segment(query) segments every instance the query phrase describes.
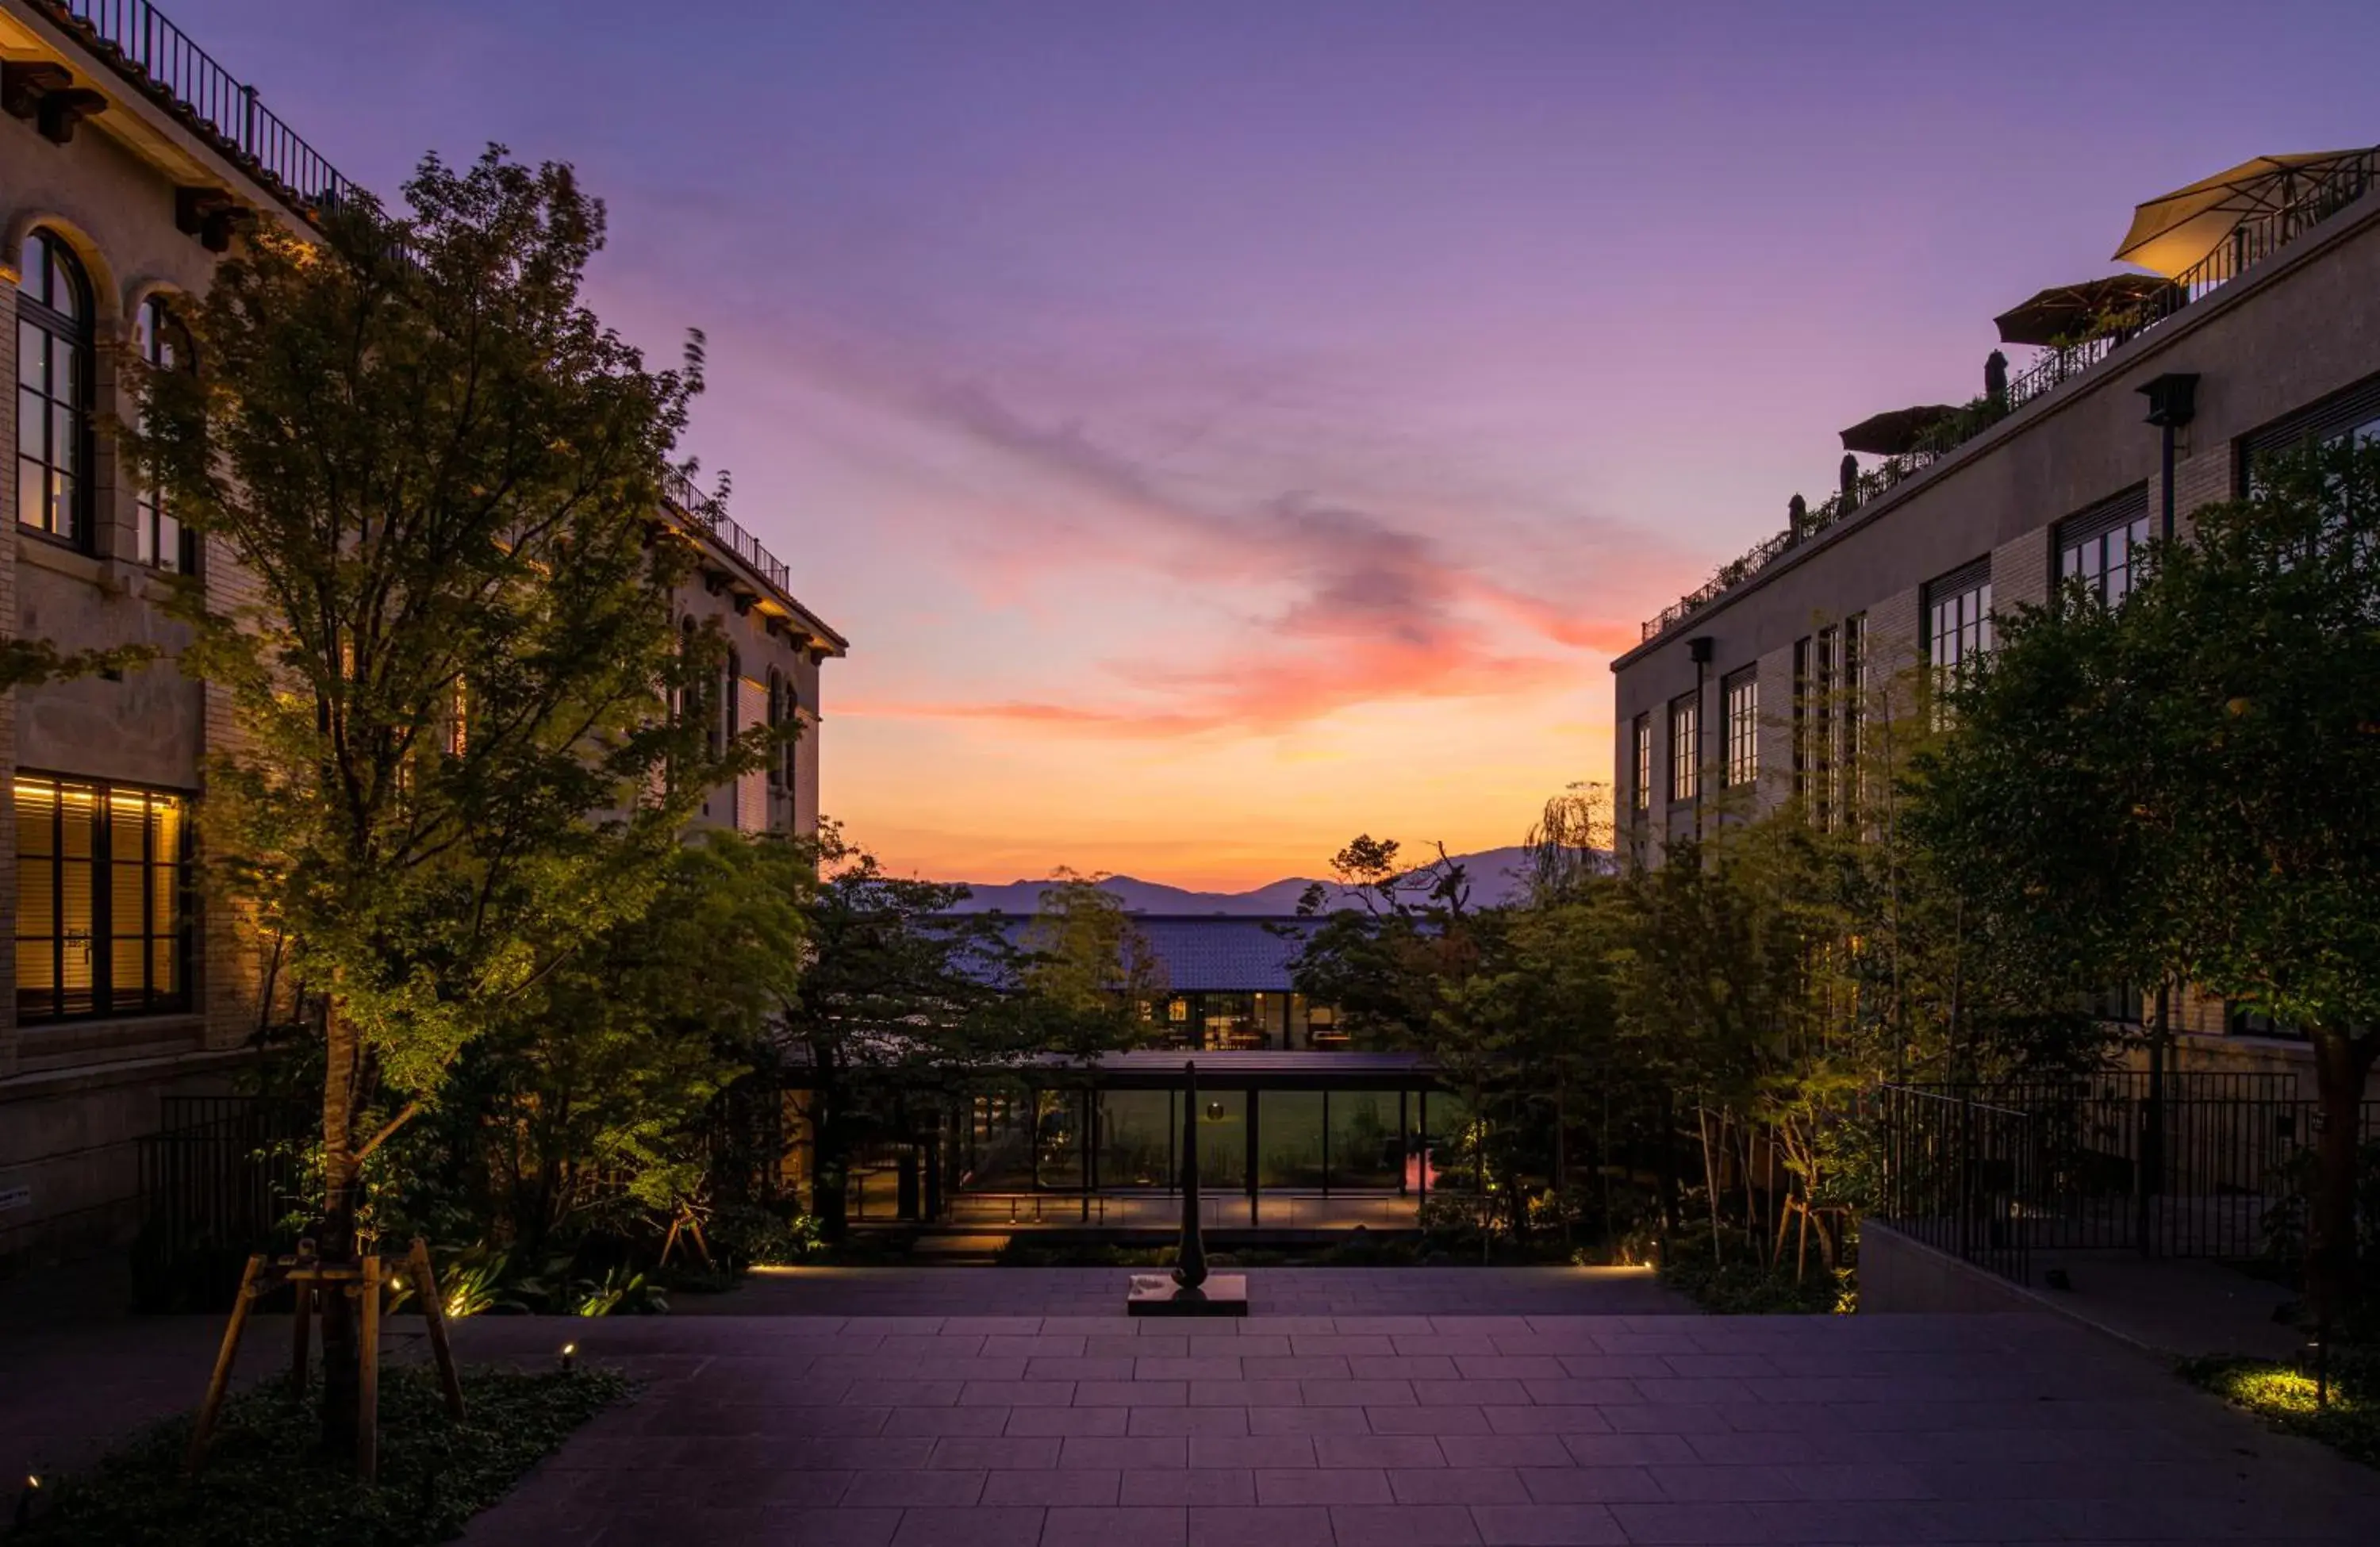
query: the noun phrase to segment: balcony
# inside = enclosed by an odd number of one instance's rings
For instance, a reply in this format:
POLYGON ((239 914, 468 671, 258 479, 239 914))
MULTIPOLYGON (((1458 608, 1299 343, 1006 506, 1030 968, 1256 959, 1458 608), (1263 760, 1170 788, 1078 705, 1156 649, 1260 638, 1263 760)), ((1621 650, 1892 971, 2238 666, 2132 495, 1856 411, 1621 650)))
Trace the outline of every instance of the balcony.
POLYGON ((1888 491, 1943 460, 2020 408, 2095 371, 2188 308, 2363 198, 2380 179, 2380 146, 2339 160, 2298 200, 2240 222, 2214 250, 2138 304, 2100 319, 2091 330, 2060 347, 2045 348, 2000 391, 1965 406, 1926 433, 1913 449, 1860 471, 1848 487, 1719 569, 1704 585, 1642 624, 1641 640, 1649 642, 1682 624, 1888 491))

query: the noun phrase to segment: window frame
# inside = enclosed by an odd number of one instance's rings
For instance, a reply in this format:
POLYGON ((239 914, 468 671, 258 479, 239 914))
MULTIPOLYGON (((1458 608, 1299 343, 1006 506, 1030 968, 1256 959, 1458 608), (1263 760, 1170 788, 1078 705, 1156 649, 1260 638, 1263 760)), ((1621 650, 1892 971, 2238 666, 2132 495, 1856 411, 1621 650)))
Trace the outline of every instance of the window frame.
MULTIPOLYGON (((128 481, 133 489, 135 516, 134 561, 166 573, 194 574, 197 566, 195 535, 170 513, 164 496, 128 467, 128 481)), ((160 291, 145 297, 135 311, 135 350, 150 371, 172 371, 188 368, 190 347, 187 333, 170 311, 168 293, 160 291)))
POLYGON ((18 1024, 31 1026, 188 1014, 195 1008, 197 898, 192 883, 196 799, 190 792, 21 769, 16 776, 11 817, 18 825, 16 1007, 18 1024), (20 806, 28 785, 46 786, 51 792, 49 853, 28 853, 21 838, 28 817, 20 806), (115 856, 117 801, 127 796, 143 802, 140 858, 127 860, 115 856), (67 1008, 67 951, 78 937, 89 943, 89 1007, 67 1008), (22 969, 27 945, 47 942, 50 958, 47 1008, 33 1006, 22 969), (115 919, 119 870, 138 869, 141 928, 127 933, 115 919), (126 1003, 115 982, 115 953, 125 943, 139 941, 143 980, 135 1003, 126 1003), (45 867, 49 876, 48 932, 29 935, 23 901, 29 883, 45 867), (87 928, 66 929, 67 867, 78 865, 89 869, 87 928), (69 852, 67 827, 69 792, 89 795, 91 829, 82 855, 69 852), (158 856, 160 802, 176 809, 171 856, 158 856), (174 986, 162 993, 154 985, 162 946, 174 986), (162 930, 156 916, 161 896, 174 914, 162 930))
POLYGON ((1668 706, 1669 750, 1669 806, 1695 803, 1700 798, 1700 691, 1674 697, 1668 706))
POLYGON ((2152 534, 2147 486, 2143 483, 2058 523, 2053 535, 2053 570, 2058 592, 2063 596, 2070 581, 2080 579, 2102 606, 2118 607, 2138 584, 2138 554, 2152 534), (2119 562, 2109 564, 2109 541, 2119 533, 2123 538, 2123 554, 2119 562))
POLYGON ((17 401, 18 529, 83 553, 97 552, 93 472, 96 370, 95 286, 72 247, 48 227, 37 226, 29 232, 18 253, 17 401), (62 475, 55 458, 61 444, 56 414, 67 415, 66 435, 74 466, 62 474, 70 481, 63 511, 68 529, 61 532, 53 523, 61 513, 52 480, 62 475), (29 330, 54 347, 43 350, 41 385, 27 384, 26 346, 29 330), (39 407, 42 429, 39 452, 30 457, 24 448, 28 396, 39 407), (74 378, 65 397, 55 392, 56 348, 67 351, 74 378), (61 278, 79 306, 80 314, 60 310, 42 296, 61 278), (28 468, 39 470, 32 481, 40 495, 42 521, 25 520, 28 468), (39 286, 28 256, 37 246, 41 252, 39 286))
POLYGON ((1756 664, 1730 673, 1720 680, 1723 746, 1719 770, 1721 788, 1738 788, 1756 784, 1759 776, 1759 728, 1758 674, 1756 664))
POLYGON ((1652 767, 1652 730, 1649 713, 1640 713, 1632 721, 1632 775, 1631 806, 1633 810, 1639 813, 1649 812, 1651 804, 1652 767))
POLYGON ((1993 587, 1989 554, 1927 582, 1921 601, 1926 658, 1937 683, 1948 683, 1963 666, 1990 653, 1995 646, 1993 624, 1993 587), (1944 608, 1954 608, 1949 631, 1944 631, 1944 608), (1955 641, 1955 651, 1945 653, 1945 638, 1955 641))

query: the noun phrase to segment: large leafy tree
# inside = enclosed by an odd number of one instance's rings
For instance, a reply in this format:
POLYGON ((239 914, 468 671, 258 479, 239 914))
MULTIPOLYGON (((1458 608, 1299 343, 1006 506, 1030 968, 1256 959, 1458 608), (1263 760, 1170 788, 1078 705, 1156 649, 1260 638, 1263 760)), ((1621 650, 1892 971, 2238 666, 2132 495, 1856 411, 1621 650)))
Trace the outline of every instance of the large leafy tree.
POLYGON ((2342 441, 2282 457, 2259 468, 2252 497, 2200 510, 2190 540, 2154 547, 2147 579, 2114 612, 2074 593, 2004 620, 2001 649, 1949 694, 1957 726, 1928 769, 1920 826, 1961 888, 2010 944, 2073 974, 2095 968, 2134 982, 2189 982, 2302 1027, 2313 1052, 2321 1119, 2308 1265, 2318 1309, 2334 1313, 2354 1287, 2353 1183, 2358 1109, 2380 1044, 2380 444, 2342 441))
POLYGON ((875 858, 829 824, 818 838, 820 881, 807 908, 807 957, 796 986, 783 1006, 783 1037, 810 1100, 815 1206, 824 1236, 839 1239, 847 1226, 850 1165, 855 1144, 870 1131, 911 1139, 916 1126, 951 1099, 1002 1078, 1003 1071, 1036 1046, 1026 996, 1016 994, 1018 964, 997 915, 955 913, 968 888, 889 875, 875 858))
MULTIPOLYGON (((667 599, 683 545, 655 533, 671 449, 700 379, 695 353, 682 371, 653 372, 581 301, 582 270, 602 240, 603 213, 565 166, 524 167, 494 149, 467 171, 425 160, 395 213, 359 197, 327 213, 319 242, 264 230, 179 314, 192 342, 183 368, 140 375, 141 413, 123 432, 147 478, 235 566, 187 601, 198 631, 186 664, 230 694, 241 735, 209 766, 208 833, 220 883, 285 942, 291 970, 321 1007, 322 1247, 333 1256, 351 1249, 360 1162, 425 1101, 460 1052, 585 941, 647 907, 703 786, 759 757, 757 737, 714 755, 692 717, 665 713, 710 674, 704 641, 681 649, 667 599)), ((335 1414, 355 1361, 346 1304, 333 1296, 325 1333, 335 1414)))

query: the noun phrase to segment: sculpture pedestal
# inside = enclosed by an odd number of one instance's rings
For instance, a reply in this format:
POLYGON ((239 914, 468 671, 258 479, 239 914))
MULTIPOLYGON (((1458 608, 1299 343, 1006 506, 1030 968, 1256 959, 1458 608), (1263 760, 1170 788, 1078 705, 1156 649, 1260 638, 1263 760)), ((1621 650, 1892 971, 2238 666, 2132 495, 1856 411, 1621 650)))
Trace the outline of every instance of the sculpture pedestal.
POLYGON ((1248 1312, 1246 1276, 1240 1274, 1211 1274, 1197 1289, 1184 1289, 1167 1273, 1132 1275, 1128 1297, 1128 1312, 1131 1316, 1191 1317, 1245 1317, 1248 1312))

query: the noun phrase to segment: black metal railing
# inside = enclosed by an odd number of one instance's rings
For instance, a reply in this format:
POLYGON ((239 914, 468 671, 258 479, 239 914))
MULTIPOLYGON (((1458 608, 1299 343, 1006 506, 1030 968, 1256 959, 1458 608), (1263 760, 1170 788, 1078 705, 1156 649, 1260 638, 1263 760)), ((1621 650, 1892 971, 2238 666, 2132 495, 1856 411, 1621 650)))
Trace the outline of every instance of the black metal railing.
POLYGON ((294 1102, 256 1097, 164 1097, 159 1131, 138 1139, 140 1230, 134 1250, 136 1304, 155 1310, 218 1309, 228 1304, 248 1254, 281 1244, 285 1222, 303 1206, 308 1152, 315 1130, 307 1109, 294 1102))
POLYGON ((1949 1092, 1888 1085, 1874 1094, 1883 1143, 1884 1163, 1877 1215, 1896 1228, 1935 1248, 2022 1283, 2028 1278, 2040 1148, 2034 1119, 2028 1113, 1949 1092))
POLYGON ((148 0, 34 0, 34 4, 112 67, 296 205, 312 210, 336 201, 358 188, 260 100, 256 87, 240 81, 148 0))
MULTIPOLYGON (((2037 1251, 2122 1249, 2174 1258, 2294 1259, 2318 1122, 2316 1106, 2293 1074, 2169 1073, 2155 1087, 2143 1071, 2114 1071, 2070 1080, 1883 1087, 1872 1098, 1885 1163, 1876 1216, 1894 1228, 2021 1282, 2037 1251)), ((2359 1139, 2380 1140, 2380 1101, 2361 1107, 2359 1139)))
POLYGON ((2064 345, 2044 349, 2027 368, 2009 381, 2004 395, 1977 402, 1949 420, 1912 449, 1860 472, 1852 488, 1812 508, 1804 519, 1720 567, 1707 582, 1641 625, 1641 640, 1651 640, 1705 608, 1804 542, 1953 452, 2010 414, 2096 368, 2110 356, 2366 196, 2380 180, 2380 146, 2303 169, 2294 196, 2281 207, 2242 220, 2216 250, 2138 305, 2103 318, 2090 333, 2064 345))
POLYGON ((790 570, 762 542, 728 515, 720 497, 702 490, 683 470, 673 469, 666 477, 668 497, 687 518, 702 527, 719 545, 740 559, 786 596, 791 597, 790 570))

